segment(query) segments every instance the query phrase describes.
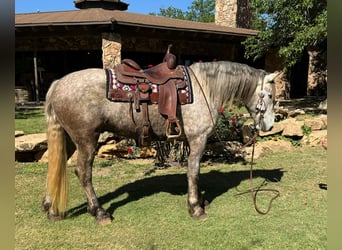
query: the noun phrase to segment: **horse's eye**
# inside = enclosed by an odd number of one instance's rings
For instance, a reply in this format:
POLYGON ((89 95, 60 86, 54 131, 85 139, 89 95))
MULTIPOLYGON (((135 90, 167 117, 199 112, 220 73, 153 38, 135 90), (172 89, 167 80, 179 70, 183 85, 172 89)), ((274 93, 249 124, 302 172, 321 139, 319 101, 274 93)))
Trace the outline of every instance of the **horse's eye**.
POLYGON ((269 94, 269 98, 272 99, 272 94, 269 94))

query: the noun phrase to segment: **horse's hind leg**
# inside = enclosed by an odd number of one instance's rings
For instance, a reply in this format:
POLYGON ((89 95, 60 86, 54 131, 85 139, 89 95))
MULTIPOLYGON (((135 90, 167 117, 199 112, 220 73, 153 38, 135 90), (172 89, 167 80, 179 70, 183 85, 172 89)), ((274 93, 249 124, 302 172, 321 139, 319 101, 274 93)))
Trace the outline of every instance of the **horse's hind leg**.
POLYGON ((110 214, 105 211, 100 205, 95 193, 92 182, 92 167, 95 155, 96 144, 97 140, 94 139, 90 141, 89 136, 87 139, 83 139, 82 142, 78 142, 78 147, 77 145, 78 153, 77 166, 75 172, 78 177, 81 184, 85 192, 87 198, 88 204, 87 209, 90 214, 96 217, 97 222, 100 224, 107 224, 111 222, 111 218, 110 214))
POLYGON ((203 202, 199 187, 200 160, 205 147, 206 141, 206 136, 201 135, 191 140, 189 140, 190 154, 188 158, 188 170, 187 174, 188 186, 188 209, 191 216, 195 218, 202 219, 206 219, 207 217, 204 210, 204 202, 203 202))

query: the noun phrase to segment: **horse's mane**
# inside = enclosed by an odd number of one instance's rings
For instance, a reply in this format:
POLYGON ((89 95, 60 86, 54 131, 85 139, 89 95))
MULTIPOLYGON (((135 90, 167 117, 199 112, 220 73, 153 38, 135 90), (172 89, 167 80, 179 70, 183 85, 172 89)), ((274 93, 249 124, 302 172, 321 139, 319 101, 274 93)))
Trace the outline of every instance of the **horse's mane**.
POLYGON ((212 100, 217 100, 220 106, 223 106, 227 104, 231 104, 234 100, 238 99, 245 102, 249 100, 254 95, 257 85, 262 83, 264 77, 267 73, 263 70, 254 68, 244 64, 227 61, 220 61, 216 62, 195 63, 189 67, 194 71, 204 90, 209 92, 205 94, 212 100))

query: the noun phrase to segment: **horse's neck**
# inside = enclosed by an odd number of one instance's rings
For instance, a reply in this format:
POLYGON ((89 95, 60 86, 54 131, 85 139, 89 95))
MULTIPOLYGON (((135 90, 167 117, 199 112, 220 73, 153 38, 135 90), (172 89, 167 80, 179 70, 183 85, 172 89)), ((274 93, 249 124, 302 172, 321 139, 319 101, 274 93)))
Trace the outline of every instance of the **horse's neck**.
POLYGON ((212 103, 219 108, 231 104, 235 101, 240 101, 246 106, 254 96, 258 82, 259 74, 250 73, 251 69, 244 65, 239 65, 229 62, 222 62, 219 64, 214 63, 212 64, 194 65, 193 69, 194 73, 197 77, 197 81, 200 81, 201 88, 210 101, 212 103), (235 75, 231 73, 235 71, 235 75))

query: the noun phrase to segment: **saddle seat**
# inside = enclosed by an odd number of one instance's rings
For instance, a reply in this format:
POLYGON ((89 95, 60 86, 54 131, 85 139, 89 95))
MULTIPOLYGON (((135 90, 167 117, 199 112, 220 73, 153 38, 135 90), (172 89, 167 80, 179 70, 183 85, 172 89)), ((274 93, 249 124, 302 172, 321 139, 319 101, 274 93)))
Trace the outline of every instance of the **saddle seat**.
POLYGON ((131 59, 124 59, 121 64, 117 65, 116 70, 116 74, 118 81, 127 83, 134 84, 138 81, 141 82, 147 82, 155 84, 160 85, 164 84, 171 79, 183 79, 184 77, 183 71, 176 67, 170 70, 168 62, 163 62, 149 69, 143 70, 141 68, 136 62, 131 59))

